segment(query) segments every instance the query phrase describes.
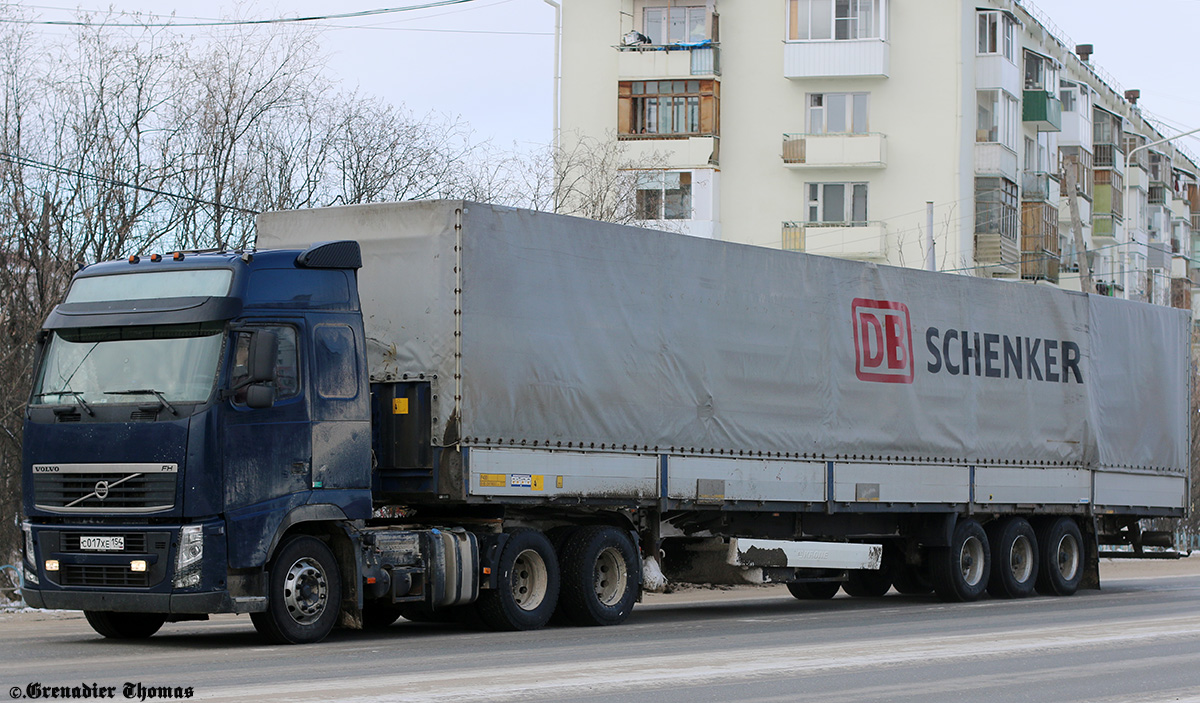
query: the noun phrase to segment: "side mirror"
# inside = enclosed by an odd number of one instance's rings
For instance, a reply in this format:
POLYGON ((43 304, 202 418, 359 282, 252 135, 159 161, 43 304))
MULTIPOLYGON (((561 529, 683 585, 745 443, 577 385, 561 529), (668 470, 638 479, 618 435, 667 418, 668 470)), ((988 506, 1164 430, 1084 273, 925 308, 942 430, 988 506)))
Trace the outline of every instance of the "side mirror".
POLYGON ((249 375, 246 382, 253 384, 274 381, 276 376, 276 364, 278 344, 278 339, 274 332, 266 330, 258 330, 253 333, 250 343, 248 366, 249 375))
POLYGON ((263 409, 272 407, 275 399, 275 389, 272 385, 266 384, 255 384, 247 387, 246 392, 246 406, 252 409, 263 409))

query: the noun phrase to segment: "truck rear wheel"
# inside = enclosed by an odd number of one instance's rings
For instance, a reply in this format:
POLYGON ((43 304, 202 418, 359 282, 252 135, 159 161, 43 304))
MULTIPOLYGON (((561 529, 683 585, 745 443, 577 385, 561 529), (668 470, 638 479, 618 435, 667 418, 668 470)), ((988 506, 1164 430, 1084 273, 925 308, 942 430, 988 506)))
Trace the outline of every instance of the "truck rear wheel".
POLYGON ((269 577, 268 607, 266 611, 251 614, 252 622, 259 633, 271 642, 283 644, 305 644, 319 642, 327 636, 337 621, 341 599, 341 580, 333 553, 324 542, 312 536, 295 536, 286 541, 278 551, 270 566, 269 577))
POLYGON ((945 602, 965 602, 977 600, 985 591, 990 577, 991 559, 987 536, 981 525, 974 518, 958 521, 954 529, 949 548, 930 549, 933 586, 938 596, 945 602))
POLYGON ((640 562, 632 541, 624 531, 609 526, 589 526, 574 531, 566 541, 561 552, 562 589, 558 606, 568 621, 577 625, 592 626, 616 625, 628 618, 634 606, 640 581, 640 562))
POLYGON ((486 625, 495 630, 531 630, 543 627, 554 612, 559 597, 560 577, 558 561, 550 540, 541 532, 527 528, 519 528, 511 531, 503 547, 496 566, 498 573, 498 588, 481 591, 477 604, 477 612, 486 625))
POLYGON ((1082 535, 1075 521, 1066 517, 1050 518, 1042 523, 1037 531, 1039 570, 1036 582, 1036 590, 1042 594, 1065 596, 1074 594, 1078 588, 1082 578, 1084 569, 1084 551, 1082 535))
POLYGON ((85 616, 90 626, 99 634, 107 638, 118 639, 143 639, 148 638, 156 633, 166 621, 166 616, 161 614, 147 613, 92 611, 84 611, 85 616))
POLYGON ((989 525, 988 535, 993 561, 988 591, 993 597, 1018 598, 1032 595, 1038 574, 1038 556, 1037 541, 1033 528, 1026 519, 1019 517, 1008 517, 989 525))
POLYGON ((841 587, 842 583, 835 581, 826 581, 824 582, 791 582, 787 583, 788 590, 795 598, 803 600, 827 600, 833 598, 841 587))

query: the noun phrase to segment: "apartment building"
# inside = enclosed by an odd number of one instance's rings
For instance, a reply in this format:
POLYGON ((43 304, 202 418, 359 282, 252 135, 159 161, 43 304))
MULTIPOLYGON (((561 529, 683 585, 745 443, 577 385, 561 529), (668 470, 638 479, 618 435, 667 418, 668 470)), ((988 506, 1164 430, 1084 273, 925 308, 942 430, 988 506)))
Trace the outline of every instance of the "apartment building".
POLYGON ((1002 0, 897 2, 889 0, 568 0, 563 7, 561 137, 565 144, 581 136, 618 141, 638 179, 636 213, 641 220, 693 235, 902 266, 925 267, 930 258, 938 270, 1080 289, 1072 210, 1076 210, 1085 257, 1101 293, 1190 308, 1200 221, 1196 162, 1139 111, 1136 91, 1125 92, 1091 62, 1091 47, 1070 45, 1034 7, 1002 0))

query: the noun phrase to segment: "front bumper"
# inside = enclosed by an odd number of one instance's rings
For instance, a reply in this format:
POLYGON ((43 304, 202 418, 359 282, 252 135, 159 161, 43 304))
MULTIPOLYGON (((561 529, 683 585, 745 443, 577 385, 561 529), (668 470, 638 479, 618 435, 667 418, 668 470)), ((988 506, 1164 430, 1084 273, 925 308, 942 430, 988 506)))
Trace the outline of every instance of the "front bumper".
POLYGON ((255 609, 253 601, 231 598, 228 592, 223 591, 199 593, 132 593, 41 590, 27 587, 21 592, 26 603, 29 607, 54 609, 189 614, 206 614, 240 612, 251 612, 255 609))

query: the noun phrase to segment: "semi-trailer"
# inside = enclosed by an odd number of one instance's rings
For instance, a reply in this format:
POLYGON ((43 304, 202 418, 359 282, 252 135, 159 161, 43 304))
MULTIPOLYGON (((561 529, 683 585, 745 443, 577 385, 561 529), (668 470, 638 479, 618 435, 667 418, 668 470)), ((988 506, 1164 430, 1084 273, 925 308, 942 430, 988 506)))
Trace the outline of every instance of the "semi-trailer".
POLYGON ((245 612, 268 640, 295 643, 319 642, 334 626, 375 627, 410 619, 452 618, 468 609, 496 629, 533 629, 552 618, 581 625, 616 625, 627 618, 643 590, 664 582, 784 582, 797 598, 933 592, 949 602, 1098 588, 1098 546, 1158 542, 1138 529, 1140 519, 1183 517, 1189 503, 1189 316, 1178 310, 1037 286, 779 251, 464 201, 431 201, 266 213, 257 218, 257 250, 167 253, 85 266, 43 326, 24 431, 24 598, 32 606, 83 610, 97 633, 114 638, 149 637, 166 622, 245 612))

